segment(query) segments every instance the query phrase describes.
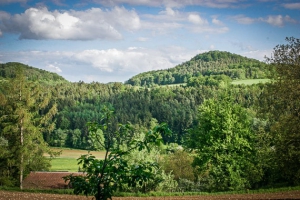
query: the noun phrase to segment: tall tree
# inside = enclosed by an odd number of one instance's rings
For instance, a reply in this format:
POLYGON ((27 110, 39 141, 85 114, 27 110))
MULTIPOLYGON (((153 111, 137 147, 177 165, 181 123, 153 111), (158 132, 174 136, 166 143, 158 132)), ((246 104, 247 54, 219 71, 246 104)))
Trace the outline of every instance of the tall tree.
POLYGON ((251 182, 255 181, 255 177, 259 178, 260 174, 258 169, 256 169, 255 156, 256 158, 255 151, 253 147, 255 139, 253 134, 251 131, 251 122, 246 110, 239 105, 235 103, 227 92, 225 92, 215 99, 206 100, 199 108, 199 123, 194 129, 190 130, 186 141, 187 147, 195 150, 196 155, 193 163, 198 169, 200 173, 199 176, 201 178, 200 182, 206 183, 205 189, 217 191, 236 190, 248 188, 251 186, 251 182))
POLYGON ((267 58, 272 74, 272 82, 267 85, 260 102, 260 113, 264 115, 269 121, 271 124, 271 135, 273 140, 272 145, 275 152, 274 165, 277 166, 281 176, 281 181, 287 182, 290 184, 300 184, 300 100, 300 39, 289 37, 291 38, 286 38, 287 44, 278 45, 274 48, 272 58, 267 58))
POLYGON ((134 150, 141 150, 146 149, 150 151, 151 144, 155 144, 159 145, 162 141, 161 134, 166 133, 167 135, 170 130, 164 124, 157 126, 145 134, 145 137, 141 139, 134 139, 134 128, 130 124, 122 125, 121 123, 115 132, 112 122, 113 112, 109 107, 103 107, 103 116, 100 123, 90 123, 88 124, 91 137, 94 143, 103 147, 105 152, 104 159, 97 159, 90 154, 80 156, 78 164, 82 164, 82 169, 85 174, 84 176, 78 176, 70 175, 65 178, 66 182, 68 179, 74 189, 74 193, 77 194, 93 195, 96 200, 103 200, 112 199, 113 192, 119 187, 126 184, 130 187, 134 187, 137 184, 143 185, 143 183, 153 179, 154 175, 153 168, 157 169, 158 166, 156 162, 147 162, 131 163, 126 159, 126 155, 130 154, 134 150), (102 139, 102 133, 105 137, 105 140, 102 139), (124 144, 127 148, 124 151, 124 144))
POLYGON ((44 141, 41 132, 54 128, 53 124, 49 122, 52 119, 56 112, 56 105, 54 104, 50 105, 50 94, 41 89, 38 85, 26 79, 22 70, 19 68, 16 73, 15 77, 10 79, 1 85, 1 99, 3 99, 0 110, 1 114, 0 123, 1 129, 0 136, 7 141, 6 148, 11 154, 1 155, 1 159, 5 164, 1 166, 6 173, 6 176, 11 176, 10 178, 16 180, 18 175, 19 179, 18 182, 22 190, 23 177, 31 170, 39 170, 49 168, 49 162, 43 155, 43 153, 48 152, 50 153, 48 146, 44 141))

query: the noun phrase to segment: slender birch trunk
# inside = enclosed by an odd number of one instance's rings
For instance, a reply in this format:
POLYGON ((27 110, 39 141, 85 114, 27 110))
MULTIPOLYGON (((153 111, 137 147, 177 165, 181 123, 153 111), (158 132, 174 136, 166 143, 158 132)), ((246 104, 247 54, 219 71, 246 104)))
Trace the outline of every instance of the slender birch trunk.
MULTIPOLYGON (((23 124, 23 116, 20 117, 22 117, 20 121, 20 149, 21 147, 20 155, 21 153, 20 162, 20 175, 19 180, 20 178, 20 188, 22 191, 23 187, 23 168, 24 156, 22 150, 24 141, 23 124)), ((19 100, 22 101, 22 94, 21 85, 20 87, 19 96, 19 100)))
MULTIPOLYGON (((23 164, 24 160, 22 150, 19 152, 21 153, 20 166, 20 188, 22 191, 23 187, 23 164)), ((23 146, 23 119, 21 119, 21 124, 20 133, 20 137, 21 149, 23 146)))

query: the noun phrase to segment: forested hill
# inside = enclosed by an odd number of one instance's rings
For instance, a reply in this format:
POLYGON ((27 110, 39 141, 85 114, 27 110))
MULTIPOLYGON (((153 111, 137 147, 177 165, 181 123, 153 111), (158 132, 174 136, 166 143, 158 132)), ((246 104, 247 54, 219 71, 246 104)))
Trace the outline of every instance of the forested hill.
POLYGON ((0 78, 11 78, 15 77, 17 69, 18 68, 19 68, 23 70, 25 75, 28 79, 28 80, 37 81, 47 81, 49 84, 49 81, 59 82, 57 81, 63 82, 67 82, 67 80, 55 73, 40 69, 32 67, 29 66, 21 63, 13 62, 10 62, 3 64, 1 62, 0 67, 0 78))
POLYGON ((226 75, 232 79, 246 79, 265 78, 267 75, 266 64, 257 60, 245 57, 235 54, 227 52, 221 51, 212 51, 200 54, 199 54, 194 57, 189 61, 188 61, 176 66, 176 67, 164 70, 151 71, 139 74, 126 81, 126 83, 136 86, 152 86, 156 84, 160 85, 187 83, 190 77, 196 77, 201 75, 205 76, 214 75, 219 75, 223 74, 226 75))
MULTIPOLYGON (((41 87, 47 87, 44 94, 51 98, 50 102, 55 103, 57 107, 57 112, 51 122, 55 124, 53 131, 43 131, 43 135, 46 142, 51 146, 67 147, 74 148, 87 149, 91 148, 90 140, 86 124, 89 122, 100 122, 102 116, 101 111, 104 105, 108 105, 114 108, 116 115, 113 123, 116 128, 118 123, 125 123, 129 122, 138 127, 146 130, 150 128, 152 124, 166 122, 172 131, 172 136, 162 138, 167 143, 182 143, 184 136, 188 130, 197 124, 197 117, 198 107, 202 104, 205 99, 215 98, 221 88, 228 88, 232 93, 236 101, 244 107, 250 109, 253 105, 254 100, 259 97, 260 92, 264 86, 262 84, 248 85, 237 85, 227 84, 231 79, 220 72, 238 70, 246 76, 256 74, 256 78, 260 78, 259 73, 263 73, 262 68, 264 64, 258 61, 249 59, 228 53, 221 52, 220 56, 216 56, 218 52, 211 52, 197 56, 190 61, 169 70, 162 70, 158 72, 173 72, 179 74, 188 74, 188 70, 195 68, 195 73, 198 77, 189 78, 186 86, 170 87, 157 87, 155 86, 150 89, 146 87, 137 88, 128 84, 117 83, 104 84, 97 82, 88 83, 80 82, 69 82, 56 74, 41 70, 18 63, 14 63, 0 64, 0 76, 5 78, 14 77, 18 67, 24 68, 23 72, 28 79, 42 81, 41 87), (202 74, 196 74, 195 66, 199 65, 203 66, 207 73, 211 70, 211 74, 221 74, 223 75, 205 76, 199 76, 202 74), (215 68, 210 67, 214 63, 215 68), (228 55, 226 59, 224 58, 226 54, 228 55), (209 69, 205 69, 206 65, 209 69)), ((0 98, 1 96, 1 91, 5 91, 7 84, 0 80, 0 98)), ((0 133, 1 131, 1 121, 0 123, 0 133)))

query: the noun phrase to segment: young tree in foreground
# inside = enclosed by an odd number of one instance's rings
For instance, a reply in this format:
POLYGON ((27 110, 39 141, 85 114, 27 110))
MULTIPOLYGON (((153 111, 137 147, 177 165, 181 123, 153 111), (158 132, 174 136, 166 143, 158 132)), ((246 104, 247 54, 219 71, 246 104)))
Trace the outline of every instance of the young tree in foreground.
POLYGON ((1 165, 0 166, 1 176, 6 177, 14 183, 19 183, 21 190, 22 188, 23 176, 33 170, 46 170, 50 165, 49 161, 43 154, 50 151, 47 144, 44 141, 41 132, 46 129, 50 130, 54 127, 53 124, 49 123, 57 111, 55 104, 51 104, 50 98, 50 94, 45 92, 35 83, 27 80, 20 68, 16 73, 16 77, 9 80, 5 81, 0 84, 0 97, 1 101, 0 106, 0 111, 1 115, 0 120, 0 138, 2 138, 3 142, 2 148, 6 149, 6 153, 0 154, 1 165), (17 177, 19 177, 19 181, 17 181, 17 177))
POLYGON ((161 134, 169 134, 170 132, 165 123, 160 125, 147 132, 142 140, 138 140, 134 138, 134 131, 131 125, 129 124, 124 125, 120 124, 117 131, 113 131, 111 121, 113 115, 113 111, 107 107, 104 107, 103 112, 103 116, 100 124, 96 123, 88 123, 89 132, 93 141, 105 149, 105 155, 104 159, 97 159, 90 154, 81 156, 78 160, 84 175, 82 176, 77 176, 71 175, 64 178, 67 181, 72 185, 75 194, 93 195, 96 200, 103 200, 112 199, 113 192, 126 183, 130 187, 134 186, 138 184, 140 185, 154 178, 154 174, 153 169, 158 169, 158 164, 155 162, 147 162, 130 164, 124 157, 132 151, 137 149, 140 150, 146 149, 149 151, 152 144, 160 145, 163 142, 161 134), (101 134, 103 134, 106 140, 101 139, 101 134), (128 147, 124 149, 124 145, 128 147))
POLYGON ((253 147, 255 139, 253 134, 251 131, 251 122, 246 110, 239 105, 234 103, 230 96, 226 92, 215 99, 210 99, 205 101, 199 108, 199 123, 197 127, 189 131, 189 132, 186 142, 187 147, 195 150, 196 155, 193 164, 198 168, 200 173, 199 176, 203 185, 203 189, 215 191, 238 190, 248 188, 252 185, 250 179, 254 180, 260 176, 260 172, 255 165, 255 159, 256 155, 253 147))
POLYGON ((274 165, 276 165, 280 173, 278 173, 281 179, 278 181, 288 182, 288 184, 300 184, 300 101, 300 39, 292 38, 286 38, 287 44, 277 45, 274 49, 272 57, 267 59, 267 61, 270 65, 273 73, 272 76, 272 82, 268 84, 261 99, 260 109, 260 113, 264 115, 268 119, 271 124, 271 135, 273 139, 273 147, 275 154, 274 165))

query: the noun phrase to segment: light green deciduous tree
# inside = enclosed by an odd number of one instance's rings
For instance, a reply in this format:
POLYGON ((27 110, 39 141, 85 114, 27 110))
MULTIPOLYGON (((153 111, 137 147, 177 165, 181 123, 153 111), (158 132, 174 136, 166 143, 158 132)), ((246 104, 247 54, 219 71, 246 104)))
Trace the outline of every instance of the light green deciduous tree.
POLYGON ((237 190, 251 187, 251 181, 254 181, 260 177, 260 170, 255 167, 255 151, 254 147, 255 137, 251 130, 251 121, 246 110, 239 105, 234 103, 228 92, 223 92, 218 98, 206 100, 199 108, 199 123, 196 128, 190 130, 186 142, 187 147, 193 149, 196 154, 193 164, 196 168, 197 166, 200 173, 199 176, 204 188, 203 189, 215 191, 237 190))

